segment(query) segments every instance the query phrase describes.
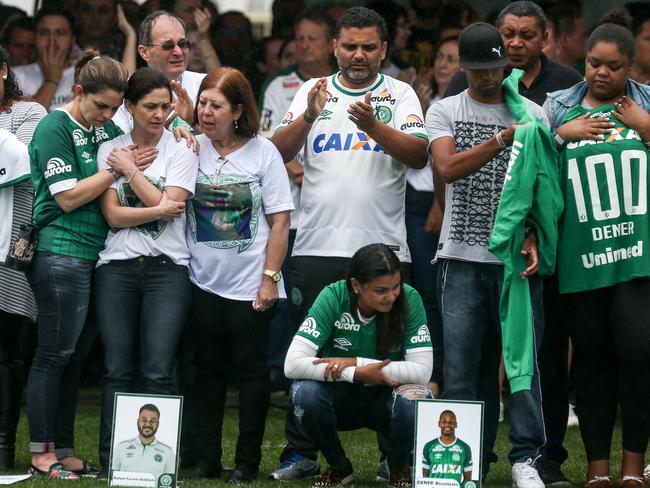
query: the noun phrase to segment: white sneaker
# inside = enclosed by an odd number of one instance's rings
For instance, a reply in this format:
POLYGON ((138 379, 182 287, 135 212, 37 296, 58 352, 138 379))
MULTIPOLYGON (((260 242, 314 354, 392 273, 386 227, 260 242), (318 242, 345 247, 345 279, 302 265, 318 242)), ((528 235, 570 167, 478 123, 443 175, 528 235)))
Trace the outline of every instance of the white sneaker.
POLYGON ((568 414, 567 427, 575 427, 579 426, 579 419, 575 412, 573 405, 569 403, 568 410, 568 414))
POLYGON ((504 422, 504 412, 505 408, 504 407, 504 403, 500 401, 499 404, 499 415, 498 422, 500 423, 504 422))
POLYGON ((650 464, 649 464, 645 467, 644 472, 644 474, 645 482, 650 485, 650 464))
POLYGON ((533 461, 529 459, 524 462, 515 463, 512 467, 512 472, 513 488, 544 488, 545 486, 539 475, 538 471, 533 465, 533 461))

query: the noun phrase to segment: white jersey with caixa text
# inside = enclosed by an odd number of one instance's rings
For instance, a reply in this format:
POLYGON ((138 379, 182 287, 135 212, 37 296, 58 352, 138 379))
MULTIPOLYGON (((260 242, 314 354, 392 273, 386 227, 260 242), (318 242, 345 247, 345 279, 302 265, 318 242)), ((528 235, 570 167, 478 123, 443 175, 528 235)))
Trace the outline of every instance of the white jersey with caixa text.
MULTIPOLYGON (((401 132, 425 138, 426 134, 421 107, 414 91, 408 84, 380 74, 371 86, 358 90, 346 89, 338 80, 338 73, 327 78, 327 102, 312 127, 305 144, 305 171, 302 188, 301 213, 293 255, 350 257, 362 246, 378 242, 385 243, 393 249, 402 262, 411 262, 407 246, 404 213, 405 181, 405 166, 389 154, 349 119, 348 109, 351 104, 363 101, 366 92, 372 92, 371 104, 378 120, 401 132)), ((307 94, 319 79, 311 79, 300 88, 279 128, 288 125, 302 115, 307 107, 307 94)))

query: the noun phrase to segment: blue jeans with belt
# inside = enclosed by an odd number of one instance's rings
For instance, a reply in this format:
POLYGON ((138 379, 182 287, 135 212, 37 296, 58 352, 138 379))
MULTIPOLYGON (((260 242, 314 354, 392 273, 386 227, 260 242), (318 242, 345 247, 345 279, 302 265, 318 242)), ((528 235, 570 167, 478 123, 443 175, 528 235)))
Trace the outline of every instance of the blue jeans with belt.
POLYGON ((115 392, 133 392, 161 394, 170 394, 173 390, 172 374, 180 339, 190 306, 191 290, 187 267, 175 264, 169 257, 163 255, 154 257, 140 257, 132 259, 112 261, 99 267, 96 272, 95 281, 97 318, 105 354, 100 431, 100 461, 103 466, 108 466, 114 396, 115 392))
POLYGON ((344 467, 346 456, 337 433, 338 430, 342 431, 366 428, 386 434, 390 444, 389 464, 398 469, 409 467, 411 460, 410 453, 413 448, 416 402, 396 394, 392 388, 384 386, 368 386, 343 382, 326 382, 310 380, 297 380, 292 383, 291 394, 291 406, 299 429, 322 453, 331 468, 340 469, 344 467))
POLYGON ((90 302, 92 278, 95 261, 82 259, 39 251, 35 254, 27 275, 38 306, 37 330, 38 334, 36 350, 29 374, 26 393, 28 418, 30 431, 30 449, 32 453, 55 452, 59 458, 74 456, 74 425, 81 368, 96 336, 96 329, 90 324, 86 327, 86 317, 90 302))
MULTIPOLYGON (((499 303, 503 280, 503 265, 471 262, 441 258, 438 279, 444 335, 444 374, 445 378, 443 395, 445 399, 485 401, 483 468, 484 475, 489 469, 489 463, 497 460, 493 451, 498 425, 499 397, 498 373, 501 354, 501 328, 499 314, 499 303)), ((535 462, 542 454, 546 441, 542 409, 539 373, 535 360, 535 369, 530 390, 517 392, 510 397, 511 426, 509 436, 512 446, 509 457, 511 463, 520 462, 530 458, 535 462)), ((538 274, 529 278, 535 337, 537 352, 543 333, 542 281, 538 274)))

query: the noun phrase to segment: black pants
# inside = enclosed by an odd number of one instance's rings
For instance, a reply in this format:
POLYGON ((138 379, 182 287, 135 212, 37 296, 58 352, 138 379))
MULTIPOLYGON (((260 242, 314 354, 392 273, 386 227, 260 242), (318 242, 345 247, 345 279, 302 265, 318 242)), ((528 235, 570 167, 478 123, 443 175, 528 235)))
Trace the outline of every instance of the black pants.
POLYGON ((239 432, 235 455, 235 465, 257 469, 261 460, 261 447, 270 395, 269 374, 266 359, 269 329, 272 311, 257 312, 252 309, 252 302, 226 299, 193 286, 190 320, 196 374, 197 402, 196 406, 199 428, 200 461, 212 465, 217 465, 221 462, 222 450, 222 429, 227 386, 230 374, 239 391, 239 432))
MULTIPOLYGON (((345 278, 350 258, 336 257, 296 256, 292 258, 292 281, 293 285, 292 298, 294 309, 295 331, 307 315, 309 309, 322 289, 329 284, 345 278)), ((300 431, 290 408, 287 413, 287 419, 285 425, 285 435, 288 442, 280 457, 281 462, 295 453, 317 460, 318 451, 310 440, 300 431)), ((402 280, 407 283, 410 279, 410 263, 402 263, 402 280)))
POLYGON ((568 333, 565 316, 562 309, 557 280, 557 275, 544 278, 543 294, 544 302, 544 332, 538 357, 546 438, 547 442, 544 460, 556 462, 562 464, 568 458, 568 453, 563 444, 567 427, 569 395, 568 360, 568 333))
POLYGON ((637 279, 631 281, 591 291, 566 295, 566 310, 570 333, 574 348, 573 365, 575 376, 576 408, 580 421, 580 429, 586 451, 588 461, 609 460, 612 435, 618 406, 621 411, 623 449, 636 453, 644 453, 647 447, 650 429, 650 279, 637 279))

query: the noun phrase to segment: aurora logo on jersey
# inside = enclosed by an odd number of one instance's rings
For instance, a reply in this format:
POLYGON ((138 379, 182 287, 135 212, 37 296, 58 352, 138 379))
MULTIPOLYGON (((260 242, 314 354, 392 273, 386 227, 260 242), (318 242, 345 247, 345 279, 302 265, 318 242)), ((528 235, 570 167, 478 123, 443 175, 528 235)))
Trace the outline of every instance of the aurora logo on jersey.
POLYGON ((372 102, 383 102, 391 104, 389 105, 393 105, 395 104, 397 100, 391 96, 391 94, 386 88, 379 93, 375 96, 372 96, 370 100, 372 104, 372 102))
POLYGON ((355 323, 354 319, 350 313, 345 312, 341 315, 340 319, 334 322, 334 326, 339 329, 344 330, 351 330, 356 332, 360 330, 360 324, 355 323))
POLYGON ((104 141, 109 139, 109 135, 104 131, 103 127, 99 127, 95 129, 95 134, 92 139, 94 143, 100 143, 104 141))
POLYGON ((332 95, 332 93, 326 90, 327 99, 327 103, 338 103, 339 98, 335 96, 332 95))
POLYGON ((431 341, 430 337, 429 330, 426 324, 419 326, 416 336, 411 337, 410 342, 413 344, 425 343, 431 341))
POLYGON ((85 134, 84 133, 81 129, 75 129, 72 133, 73 138, 75 146, 76 147, 82 146, 87 144, 88 140, 85 134))
POLYGON ((317 339, 320 335, 320 331, 316 330, 317 323, 313 317, 307 317, 303 322, 299 328, 298 332, 301 332, 307 335, 310 335, 317 339))
POLYGON ((281 123, 281 125, 288 125, 292 123, 294 117, 292 112, 287 112, 283 119, 281 123))
POLYGON ((55 175, 72 172, 72 165, 66 164, 62 159, 58 158, 51 158, 47 164, 46 170, 44 173, 45 178, 49 178, 55 175))
POLYGON ((422 120, 418 115, 414 114, 409 114, 407 117, 406 122, 400 126, 400 130, 405 130, 411 128, 424 128, 424 124, 422 120))
POLYGON ((614 263, 618 261, 641 257, 643 256, 643 241, 639 240, 637 244, 626 248, 613 249, 610 247, 605 248, 605 252, 599 253, 590 252, 590 253, 581 255, 583 267, 589 269, 600 266, 614 263))
POLYGON ((363 132, 355 132, 346 134, 335 133, 329 134, 320 134, 314 138, 313 145, 313 151, 316 153, 331 151, 352 151, 359 150, 381 152, 388 154, 384 148, 363 132))

